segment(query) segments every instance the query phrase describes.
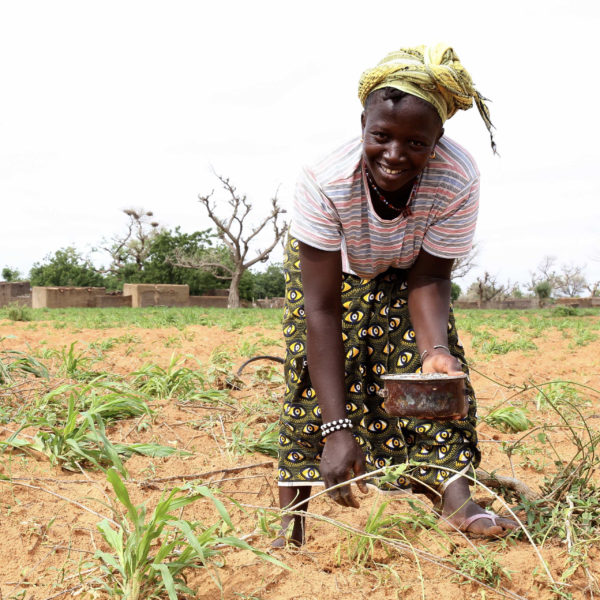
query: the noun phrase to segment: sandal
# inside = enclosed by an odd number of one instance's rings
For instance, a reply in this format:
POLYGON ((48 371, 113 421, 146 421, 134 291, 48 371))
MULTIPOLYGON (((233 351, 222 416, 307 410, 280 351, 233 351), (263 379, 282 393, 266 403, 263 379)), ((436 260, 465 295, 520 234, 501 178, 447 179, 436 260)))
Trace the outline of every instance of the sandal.
POLYGON ((500 526, 497 521, 501 517, 493 512, 486 511, 484 512, 475 514, 467 518, 458 526, 453 525, 446 520, 444 529, 448 531, 458 531, 463 533, 474 539, 499 539, 508 535, 513 530, 500 526), (503 531, 496 534, 474 533, 469 530, 470 525, 480 519, 488 519, 492 522, 492 526, 497 526, 502 527, 503 531))

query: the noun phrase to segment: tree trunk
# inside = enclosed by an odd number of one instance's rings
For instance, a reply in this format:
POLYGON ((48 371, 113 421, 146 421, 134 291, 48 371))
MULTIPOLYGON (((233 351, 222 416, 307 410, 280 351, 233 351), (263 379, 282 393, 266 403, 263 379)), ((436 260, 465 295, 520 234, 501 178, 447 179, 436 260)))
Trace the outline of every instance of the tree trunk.
POLYGON ((233 273, 229 290, 228 303, 228 308, 238 308, 242 305, 240 303, 239 290, 239 285, 242 273, 242 271, 236 268, 233 273))

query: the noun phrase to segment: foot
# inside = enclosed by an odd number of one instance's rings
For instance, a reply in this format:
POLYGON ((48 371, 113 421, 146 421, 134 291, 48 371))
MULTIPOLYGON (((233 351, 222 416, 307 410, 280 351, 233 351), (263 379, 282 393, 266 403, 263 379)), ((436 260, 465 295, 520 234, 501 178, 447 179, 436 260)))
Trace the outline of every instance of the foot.
POLYGON ((518 523, 514 520, 493 515, 480 506, 471 499, 467 480, 462 478, 450 483, 443 494, 442 518, 453 527, 474 537, 491 538, 503 537, 519 527, 518 523))
MULTIPOLYGON (((305 540, 305 519, 303 515, 299 514, 284 514, 282 518, 280 531, 271 544, 271 548, 282 548, 289 544, 300 546, 304 544, 305 540)), ((311 486, 301 486, 295 487, 279 486, 279 499, 281 508, 293 508, 296 510, 306 511, 311 490, 311 486)))
POLYGON ((286 515, 282 518, 280 531, 271 544, 271 548, 283 548, 290 544, 299 547, 303 545, 305 540, 304 535, 304 519, 298 516, 290 515, 286 515))

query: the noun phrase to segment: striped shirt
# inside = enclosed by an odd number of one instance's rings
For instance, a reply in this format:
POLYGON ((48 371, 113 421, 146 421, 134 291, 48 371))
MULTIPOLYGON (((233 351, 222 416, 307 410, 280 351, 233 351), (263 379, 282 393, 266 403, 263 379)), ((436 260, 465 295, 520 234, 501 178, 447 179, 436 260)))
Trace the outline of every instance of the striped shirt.
POLYGON ((435 147, 436 157, 430 160, 421 177, 410 204, 411 214, 406 217, 401 215, 392 220, 382 219, 374 210, 362 169, 362 144, 357 138, 344 145, 313 166, 304 168, 298 181, 293 203, 290 230, 291 235, 310 246, 327 251, 341 250, 343 271, 369 279, 392 267, 406 269, 413 265, 422 247, 428 253, 441 258, 456 258, 465 256, 471 248, 477 219, 479 192, 479 172, 473 159, 459 144, 443 136, 435 147))

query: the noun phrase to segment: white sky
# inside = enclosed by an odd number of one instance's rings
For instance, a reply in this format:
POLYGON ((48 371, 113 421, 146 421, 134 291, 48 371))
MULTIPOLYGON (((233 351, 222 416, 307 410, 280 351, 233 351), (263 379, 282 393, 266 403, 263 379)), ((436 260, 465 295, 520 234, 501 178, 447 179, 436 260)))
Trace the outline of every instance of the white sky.
POLYGON ((588 279, 600 279, 600 199, 598 177, 598 48, 600 5, 597 0, 443 1, 261 1, 55 1, 0 0, 0 264, 27 272, 33 263, 70 244, 86 253, 103 238, 124 230, 123 208, 133 206, 152 210, 160 224, 190 232, 211 226, 196 198, 218 186, 210 167, 227 177, 265 212, 277 187, 283 203, 289 202, 299 167, 360 132, 356 90, 359 74, 396 47, 445 40, 452 44, 481 92, 490 99, 500 158, 492 156, 488 135, 476 109, 459 114, 446 124, 446 133, 471 150, 482 172, 482 198, 477 237, 481 249, 478 264, 501 278, 524 281, 545 255, 556 255, 561 263, 586 264, 588 279))

